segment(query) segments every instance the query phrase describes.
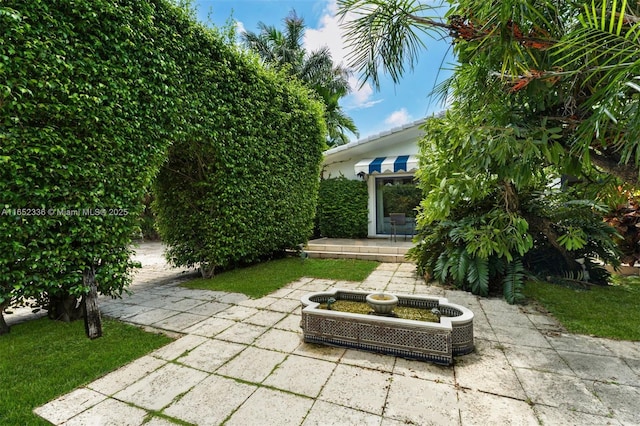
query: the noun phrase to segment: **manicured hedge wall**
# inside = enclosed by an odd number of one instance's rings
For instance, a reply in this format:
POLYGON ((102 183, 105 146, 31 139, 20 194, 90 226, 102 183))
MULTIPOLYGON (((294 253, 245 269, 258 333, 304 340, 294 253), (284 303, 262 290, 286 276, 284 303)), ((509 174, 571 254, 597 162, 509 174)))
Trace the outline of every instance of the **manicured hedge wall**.
POLYGON ((87 290, 81 274, 94 268, 99 289, 105 294, 118 294, 129 281, 129 245, 140 213, 142 192, 156 172, 181 120, 178 104, 180 79, 184 72, 181 63, 187 52, 175 48, 184 30, 191 27, 183 12, 163 1, 135 0, 48 1, 40 0, 4 0, 0 5, 0 210, 0 304, 26 296, 66 297, 84 295, 87 290))
POLYGON ((317 219, 319 229, 321 236, 332 238, 362 238, 368 236, 368 194, 366 182, 347 179, 344 177, 321 180, 320 186, 317 219))
POLYGON ((199 107, 184 118, 194 122, 182 139, 171 147, 168 161, 159 173, 155 190, 158 226, 163 241, 170 245, 169 255, 175 265, 200 265, 203 276, 212 276, 216 268, 226 268, 264 258, 306 242, 311 234, 317 199, 319 169, 324 147, 325 128, 321 104, 313 100, 308 90, 282 76, 264 69, 255 58, 249 58, 232 50, 226 50, 220 59, 205 54, 194 56, 191 68, 192 99, 199 107))
MULTIPOLYGON (((318 169, 324 137, 321 107, 303 89, 261 69, 257 62, 243 57, 227 44, 224 37, 193 22, 187 13, 164 0, 4 0, 0 5, 0 287, 0 311, 9 302, 28 297, 71 299, 85 295, 88 290, 83 274, 93 270, 101 293, 118 295, 129 282, 131 237, 136 234, 144 193, 166 157, 172 143, 171 157, 162 174, 163 227, 177 263, 185 263, 183 252, 198 253, 187 261, 215 262, 255 256, 303 241, 315 209, 318 169)), ((0 314, 0 335, 4 328, 0 314)))

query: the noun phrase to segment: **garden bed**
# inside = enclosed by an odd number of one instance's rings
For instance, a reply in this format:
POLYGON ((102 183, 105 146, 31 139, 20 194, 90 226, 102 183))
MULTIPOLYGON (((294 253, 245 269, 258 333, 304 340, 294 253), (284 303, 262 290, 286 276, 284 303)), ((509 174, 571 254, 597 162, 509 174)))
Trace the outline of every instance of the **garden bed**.
POLYGON ((372 292, 335 289, 331 291, 312 293, 301 298, 303 308, 301 325, 305 342, 317 343, 363 350, 448 365, 453 362, 453 356, 466 354, 473 351, 473 314, 469 309, 448 302, 447 298, 407 295, 397 295, 399 308, 405 306, 429 310, 438 309, 442 315, 439 322, 419 321, 372 314, 351 313, 325 309, 320 309, 320 304, 326 303, 329 299, 365 302, 367 296, 372 292))

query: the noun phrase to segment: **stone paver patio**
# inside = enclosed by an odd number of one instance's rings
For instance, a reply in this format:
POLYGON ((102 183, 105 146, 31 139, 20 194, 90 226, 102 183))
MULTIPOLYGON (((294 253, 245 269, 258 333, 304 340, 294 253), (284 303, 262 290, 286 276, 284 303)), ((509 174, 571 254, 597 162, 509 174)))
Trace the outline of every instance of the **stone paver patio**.
POLYGON ((136 324, 162 330, 180 338, 174 342, 130 364, 35 410, 37 414, 57 425, 171 425, 178 421, 199 425, 369 425, 385 426, 413 425, 640 425, 640 343, 615 341, 565 333, 555 320, 528 307, 512 306, 501 300, 478 298, 467 293, 428 285, 414 274, 414 264, 382 264, 361 283, 302 278, 263 298, 254 300, 238 294, 187 289, 177 286, 184 276, 164 264, 161 244, 143 243, 137 258, 144 264, 131 287, 133 294, 121 300, 100 299, 103 314, 136 324), (351 350, 307 344, 301 341, 300 316, 300 296, 309 292, 335 287, 439 295, 474 311, 476 353, 458 357, 452 367, 351 350))

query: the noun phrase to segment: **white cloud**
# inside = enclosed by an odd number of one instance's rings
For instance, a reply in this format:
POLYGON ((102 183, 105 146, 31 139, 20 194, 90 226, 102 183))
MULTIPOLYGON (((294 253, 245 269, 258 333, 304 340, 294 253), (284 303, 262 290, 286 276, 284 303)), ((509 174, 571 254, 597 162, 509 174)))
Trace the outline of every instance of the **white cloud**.
POLYGON ((349 81, 352 91, 345 100, 347 110, 356 109, 364 109, 369 108, 383 101, 383 99, 373 99, 374 91, 371 85, 368 82, 361 86, 359 85, 361 84, 355 76, 352 76, 349 81))
POLYGON ((235 28, 237 36, 238 35, 239 35, 247 31, 246 30, 244 23, 241 21, 237 21, 236 19, 235 24, 236 28, 235 28))
POLYGON ((307 28, 305 32, 303 43, 307 50, 312 51, 327 46, 331 52, 334 63, 346 66, 346 58, 347 54, 342 35, 343 32, 339 24, 339 20, 336 15, 337 9, 336 0, 328 0, 316 28, 313 28, 313 23, 306 22, 307 28))
POLYGON ((386 118, 384 122, 388 125, 392 127, 396 127, 401 126, 408 123, 412 121, 412 117, 404 107, 400 109, 393 112, 386 118))
MULTIPOLYGON (((340 26, 340 21, 336 14, 338 9, 336 0, 326 0, 322 15, 317 24, 316 28, 313 28, 313 23, 306 22, 307 27, 303 41, 305 48, 309 51, 313 51, 326 46, 330 51, 335 64, 339 64, 346 67, 348 52, 345 46, 345 39, 343 35, 343 30, 340 26)), ((369 108, 376 104, 382 102, 382 99, 373 99, 374 91, 372 87, 368 82, 362 85, 354 75, 349 80, 352 92, 345 100, 347 110, 352 109, 360 109, 369 108)))

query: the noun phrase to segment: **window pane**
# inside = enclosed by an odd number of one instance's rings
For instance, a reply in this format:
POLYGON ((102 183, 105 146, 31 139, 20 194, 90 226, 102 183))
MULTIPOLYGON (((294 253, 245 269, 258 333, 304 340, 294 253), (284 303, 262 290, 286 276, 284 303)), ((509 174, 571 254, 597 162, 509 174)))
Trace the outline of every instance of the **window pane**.
POLYGON ((390 216, 391 213, 404 213, 406 218, 406 224, 398 225, 397 234, 412 234, 414 228, 416 211, 415 208, 419 205, 421 198, 421 191, 416 186, 412 177, 406 176, 404 177, 385 177, 376 179, 376 229, 378 234, 391 234, 392 230, 390 216))

